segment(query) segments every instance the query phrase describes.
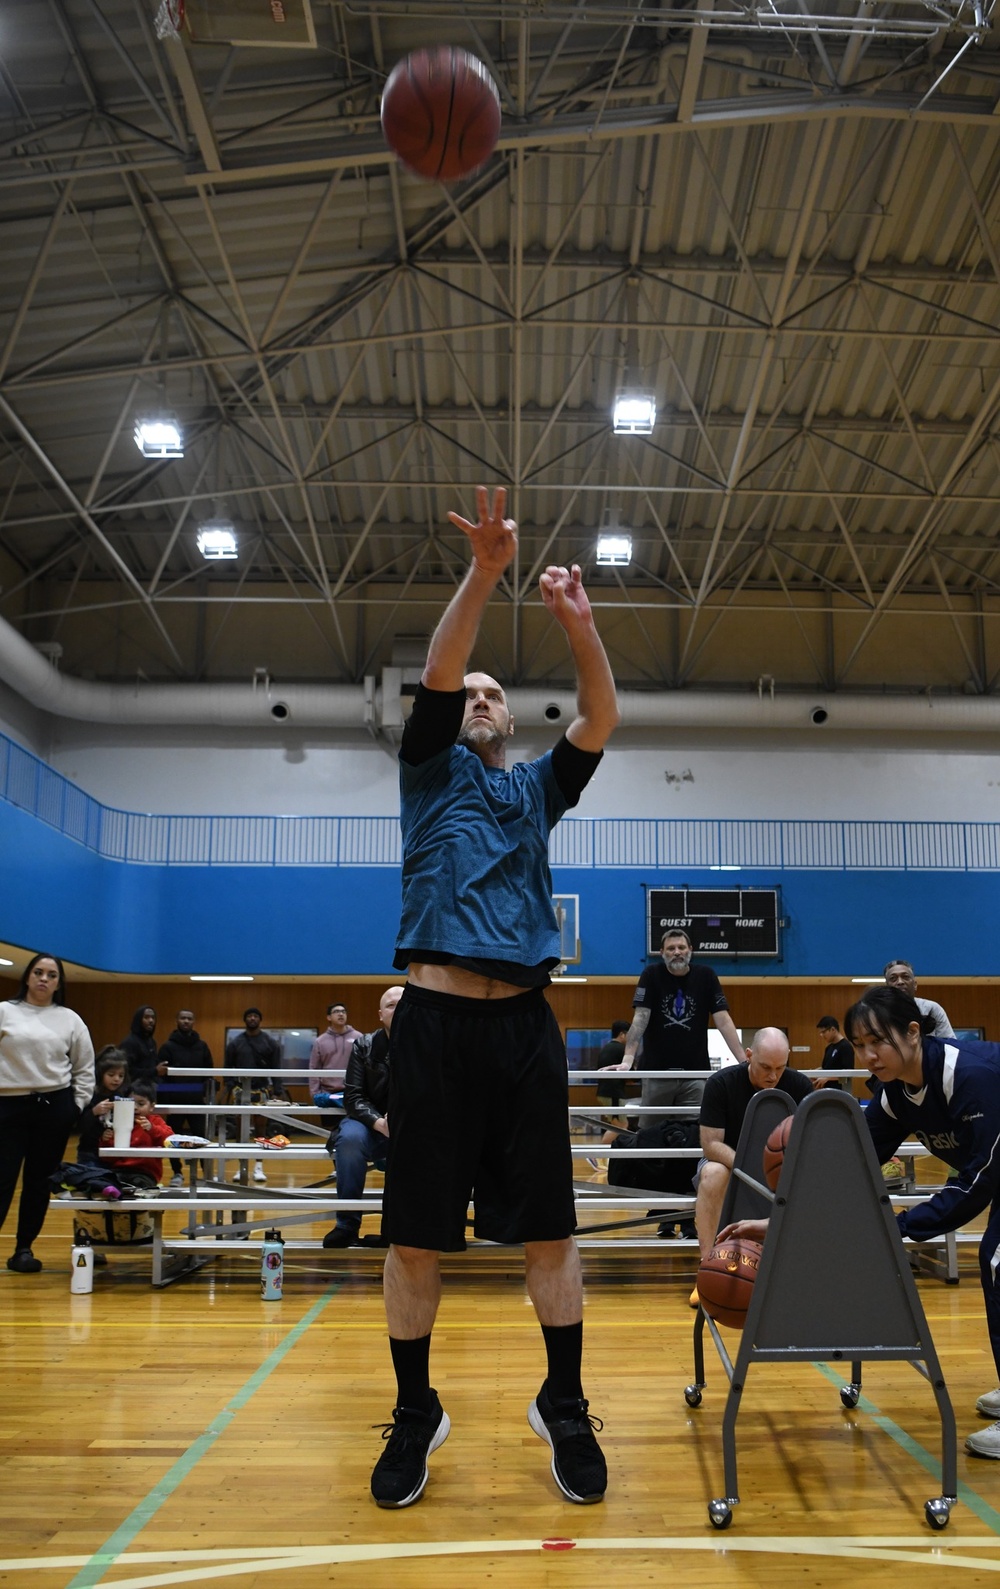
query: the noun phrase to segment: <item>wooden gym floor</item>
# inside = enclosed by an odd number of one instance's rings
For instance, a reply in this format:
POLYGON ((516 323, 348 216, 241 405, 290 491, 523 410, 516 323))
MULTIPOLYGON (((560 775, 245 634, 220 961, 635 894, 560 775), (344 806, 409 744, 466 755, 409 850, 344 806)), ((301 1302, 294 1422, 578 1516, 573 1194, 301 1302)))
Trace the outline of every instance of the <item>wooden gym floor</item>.
MULTIPOLYGON (((541 1342, 514 1257, 502 1253, 448 1260, 445 1295, 432 1349, 433 1378, 454 1425, 417 1507, 383 1512, 369 1500, 368 1481, 393 1400, 376 1253, 290 1257, 281 1304, 261 1303, 257 1265, 227 1257, 163 1292, 150 1290, 148 1253, 114 1253, 89 1296, 69 1295, 69 1210, 55 1202, 36 1250, 46 1267, 36 1278, 0 1272, 0 1584, 9 1589, 228 1583, 235 1589, 339 1589, 591 1586, 597 1583, 746 1586, 871 1584, 914 1564, 926 1589, 991 1582, 1000 1569, 1000 1464, 959 1456, 961 1500, 945 1533, 929 1532, 922 1503, 939 1492, 940 1432, 931 1390, 909 1365, 866 1365, 864 1400, 852 1413, 841 1408, 837 1375, 821 1366, 753 1366, 738 1423, 741 1501, 730 1531, 713 1532, 705 1507, 722 1490, 721 1421, 727 1385, 710 1342, 706 1399, 694 1412, 683 1402, 691 1368, 691 1259, 636 1255, 586 1260, 586 1387, 603 1429, 611 1477, 606 1503, 585 1509, 562 1501, 549 1474, 547 1450, 526 1425, 525 1410, 543 1374, 541 1342)), ((956 1409, 960 1439, 976 1424, 975 1397, 995 1384, 971 1250, 967 1248, 959 1287, 921 1279, 919 1286, 956 1409)))

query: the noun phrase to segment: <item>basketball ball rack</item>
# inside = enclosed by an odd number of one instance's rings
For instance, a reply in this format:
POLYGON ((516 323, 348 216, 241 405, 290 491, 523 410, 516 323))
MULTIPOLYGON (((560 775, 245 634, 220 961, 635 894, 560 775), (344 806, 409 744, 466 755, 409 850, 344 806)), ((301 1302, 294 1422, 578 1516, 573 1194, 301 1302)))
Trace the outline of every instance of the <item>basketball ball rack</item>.
POLYGON ((942 1427, 941 1494, 925 1501, 924 1514, 930 1528, 945 1529, 958 1496, 955 1414, 859 1103, 845 1093, 824 1089, 807 1098, 795 1112, 791 1100, 775 1089, 755 1094, 745 1116, 719 1228, 741 1219, 771 1217, 734 1365, 715 1321, 699 1307, 694 1326, 694 1381, 683 1392, 689 1408, 699 1407, 706 1384, 703 1334, 706 1322, 730 1383, 722 1428, 725 1495, 709 1501, 708 1516, 714 1529, 728 1529, 739 1501, 735 1428, 749 1367, 754 1362, 826 1362, 850 1364, 851 1378, 839 1391, 843 1408, 854 1409, 861 1394, 861 1366, 863 1361, 907 1361, 930 1382, 942 1427), (759 1179, 766 1138, 793 1111, 796 1118, 774 1194, 759 1179))

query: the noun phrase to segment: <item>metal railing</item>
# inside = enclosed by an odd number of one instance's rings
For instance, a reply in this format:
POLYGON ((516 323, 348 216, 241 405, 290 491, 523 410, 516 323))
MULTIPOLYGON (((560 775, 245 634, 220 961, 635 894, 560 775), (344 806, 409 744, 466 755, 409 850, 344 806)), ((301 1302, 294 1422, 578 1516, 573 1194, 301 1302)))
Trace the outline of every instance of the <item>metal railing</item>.
MULTIPOLYGON (((675 868, 793 870, 1000 871, 1000 823, 988 822, 743 819, 569 818, 560 823, 551 835, 549 856, 552 867, 655 871, 675 868)), ((395 816, 205 816, 145 814, 106 807, 8 737, 0 734, 0 798, 104 857, 133 864, 203 866, 400 867, 400 830, 395 816)))

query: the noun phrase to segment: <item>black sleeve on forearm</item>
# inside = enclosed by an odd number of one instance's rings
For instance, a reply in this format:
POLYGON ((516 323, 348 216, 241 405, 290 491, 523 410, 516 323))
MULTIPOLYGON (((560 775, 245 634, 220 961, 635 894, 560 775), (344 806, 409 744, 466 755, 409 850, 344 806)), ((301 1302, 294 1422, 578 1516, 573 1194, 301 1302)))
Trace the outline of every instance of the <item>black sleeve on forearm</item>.
POLYGON ((461 727, 465 709, 466 693, 464 685, 458 690, 450 692, 432 690, 418 683, 411 712, 404 728, 399 754, 401 760, 416 767, 454 745, 461 727))
POLYGON ((572 744, 564 734, 552 750, 552 768, 556 781, 568 807, 575 806, 603 756, 603 751, 594 753, 582 750, 572 744))

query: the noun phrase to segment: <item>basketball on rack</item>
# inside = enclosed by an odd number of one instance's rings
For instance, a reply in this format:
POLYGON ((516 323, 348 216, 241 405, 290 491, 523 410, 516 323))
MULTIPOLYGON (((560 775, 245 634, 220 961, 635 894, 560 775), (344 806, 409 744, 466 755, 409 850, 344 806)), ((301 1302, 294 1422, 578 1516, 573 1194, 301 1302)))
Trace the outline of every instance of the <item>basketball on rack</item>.
POLYGON ((486 162, 496 145, 501 125, 500 96, 495 82, 483 63, 462 48, 445 46, 418 50, 397 63, 388 77, 381 100, 381 124, 386 141, 406 166, 423 177, 446 183, 471 175, 486 162))
POLYGON ((764 1178, 768 1187, 773 1191, 777 1188, 783 1162, 785 1150, 794 1120, 794 1115, 788 1115, 769 1133, 763 1154, 763 1166, 764 1178))
POLYGON ((762 1249, 760 1243, 744 1238, 734 1238, 716 1244, 700 1266, 697 1279, 698 1296, 705 1313, 722 1325, 736 1329, 743 1328, 758 1269, 762 1249))

